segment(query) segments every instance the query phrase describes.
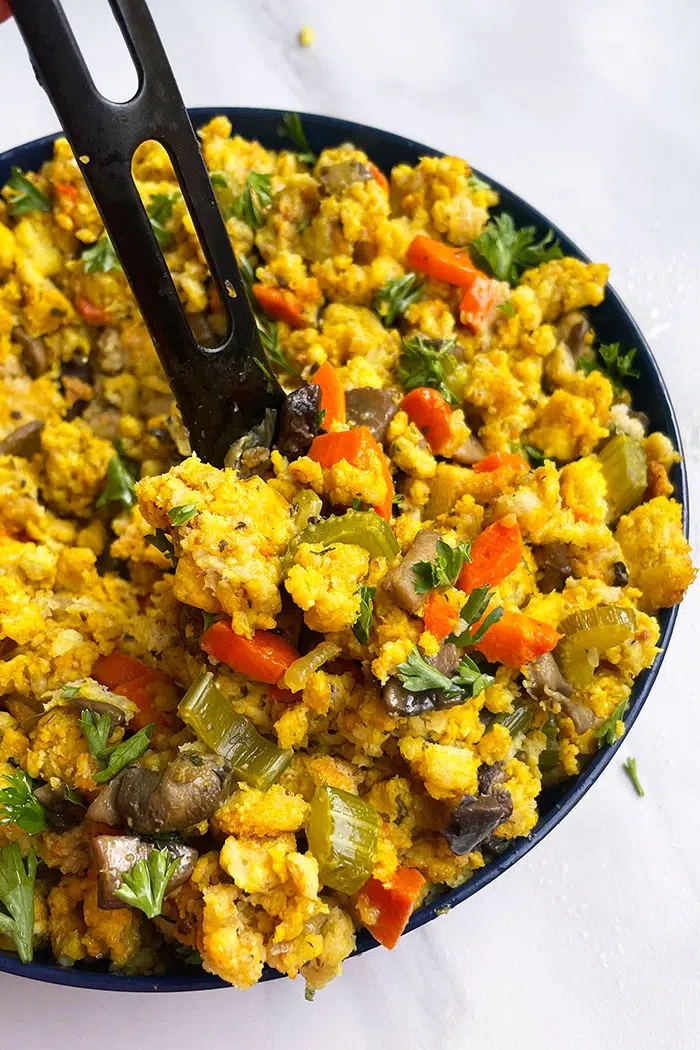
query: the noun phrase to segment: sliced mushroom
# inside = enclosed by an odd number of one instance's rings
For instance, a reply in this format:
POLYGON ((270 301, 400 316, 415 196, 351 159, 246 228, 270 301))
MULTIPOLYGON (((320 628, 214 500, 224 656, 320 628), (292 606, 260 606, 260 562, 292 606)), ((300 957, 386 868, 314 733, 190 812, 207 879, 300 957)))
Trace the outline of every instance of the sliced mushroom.
POLYGON ((450 815, 448 823, 442 832, 452 852, 460 856, 470 853, 481 843, 491 835, 494 830, 511 817, 513 810, 513 802, 510 794, 506 789, 495 787, 491 793, 477 797, 466 794, 450 815))
POLYGON ((502 761, 497 761, 491 764, 483 763, 479 766, 477 773, 479 794, 483 795, 491 793, 494 788, 507 780, 507 775, 505 769, 505 763, 502 761))
POLYGON ((487 456, 487 452, 480 440, 472 433, 452 455, 451 458, 460 464, 469 466, 482 460, 487 456))
POLYGON ((95 714, 108 714, 112 719, 114 724, 124 724, 135 710, 133 703, 128 707, 129 702, 122 707, 117 702, 113 703, 103 700, 94 699, 78 695, 65 700, 61 699, 55 706, 66 707, 78 711, 89 711, 95 714))
POLYGON ((43 421, 34 420, 10 432, 0 443, 0 455, 11 455, 29 459, 41 450, 41 434, 45 425, 43 421))
POLYGON ((281 409, 280 426, 277 441, 277 447, 282 454, 291 458, 296 458, 305 454, 318 432, 321 397, 321 388, 314 384, 307 384, 287 395, 281 409))
POLYGON ((570 698, 574 689, 562 674, 552 654, 547 652, 523 668, 523 684, 525 689, 532 698, 550 705, 552 701, 557 702, 566 715, 571 718, 577 734, 581 735, 590 729, 595 721, 595 714, 585 705, 570 698))
POLYGON ((266 409, 263 421, 234 443, 225 456, 224 465, 237 470, 241 478, 245 479, 256 475, 263 477, 270 468, 270 450, 272 445, 277 415, 276 410, 266 409))
POLYGON ((139 766, 131 766, 122 774, 115 806, 122 824, 138 834, 151 834, 161 831, 181 831, 209 818, 220 804, 225 773, 221 766, 221 760, 208 759, 198 755, 174 758, 162 775, 139 766))
POLYGON ((121 780, 124 774, 120 773, 105 786, 89 806, 85 815, 86 820, 115 827, 121 826, 122 820, 120 813, 117 807, 117 801, 121 780))
POLYGON ((437 544, 441 537, 439 533, 429 530, 420 531, 400 563, 388 573, 383 582, 383 586, 397 604, 409 613, 414 614, 419 610, 425 601, 427 595, 417 592, 413 571, 415 565, 422 561, 434 561, 437 551, 437 544))
POLYGON ((398 410, 397 398, 399 393, 391 389, 380 389, 365 387, 350 390, 346 392, 346 406, 348 422, 354 426, 367 426, 380 444, 385 442, 389 424, 398 410))
POLYGON ((585 341, 585 337, 591 327, 588 320, 584 314, 578 311, 571 311, 559 320, 557 327, 557 334, 560 341, 564 342, 571 353, 577 364, 588 349, 585 341))
POLYGON ((57 831, 64 831, 81 823, 86 813, 85 806, 71 798, 71 790, 64 783, 54 788, 48 783, 35 790, 34 795, 44 808, 47 822, 50 828, 57 831))
POLYGON ((626 587, 629 582, 629 575, 627 567, 623 561, 617 561, 612 565, 613 575, 613 586, 620 587, 626 587))
POLYGON ((30 336, 23 327, 18 325, 13 329, 12 336, 22 348, 22 362, 26 371, 31 378, 35 379, 47 372, 49 368, 49 361, 43 339, 30 336))
POLYGON ((536 559, 542 572, 540 583, 540 588, 543 593, 549 593, 562 590, 567 579, 574 575, 571 563, 571 558, 567 544, 557 542, 539 547, 536 552, 536 559))
POLYGON ((171 892, 183 884, 191 875, 198 858, 198 852, 191 847, 177 843, 170 843, 159 845, 145 842, 134 836, 125 836, 100 835, 91 839, 91 852, 94 865, 98 873, 98 902, 100 907, 106 909, 124 908, 130 907, 115 894, 121 885, 123 876, 138 861, 147 859, 155 849, 166 849, 169 855, 169 860, 179 859, 180 863, 170 880, 166 892, 171 892))
MULTIPOLYGON (((397 677, 391 677, 386 684, 383 693, 383 701, 388 713, 397 716, 409 717, 429 711, 445 709, 463 703, 465 698, 461 695, 448 697, 443 690, 427 690, 414 693, 405 688, 397 677)), ((459 664, 459 654, 453 643, 445 643, 434 657, 427 658, 427 662, 448 677, 454 674, 459 664)))
POLYGON ((367 166, 357 160, 345 160, 320 169, 318 175, 320 181, 328 194, 336 194, 348 188, 352 183, 368 181, 373 177, 371 172, 367 166))

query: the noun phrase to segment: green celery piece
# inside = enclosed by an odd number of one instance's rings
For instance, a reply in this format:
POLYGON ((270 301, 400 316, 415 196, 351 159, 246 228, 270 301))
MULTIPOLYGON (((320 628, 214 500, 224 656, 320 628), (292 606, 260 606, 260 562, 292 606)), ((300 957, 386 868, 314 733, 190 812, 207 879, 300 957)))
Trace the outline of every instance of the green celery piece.
POLYGON ((309 848, 319 862, 319 874, 323 884, 339 891, 350 894, 358 891, 372 873, 377 854, 378 836, 381 823, 380 817, 372 805, 359 797, 329 786, 318 786, 312 800, 307 832, 309 848))

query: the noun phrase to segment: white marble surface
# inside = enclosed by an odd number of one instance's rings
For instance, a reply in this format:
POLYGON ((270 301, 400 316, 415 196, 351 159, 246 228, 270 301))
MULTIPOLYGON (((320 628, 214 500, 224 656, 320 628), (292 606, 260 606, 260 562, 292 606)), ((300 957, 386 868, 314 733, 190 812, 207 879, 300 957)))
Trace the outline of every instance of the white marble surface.
MULTIPOLYGON (((544 210, 593 257, 611 262, 614 282, 649 338, 668 382, 685 437, 692 486, 696 492, 700 478, 697 302, 700 268, 696 189, 700 183, 700 140, 698 133, 700 7, 692 0, 430 0, 202 0, 153 0, 151 5, 188 103, 259 105, 323 112, 395 130, 467 158, 544 210), (306 22, 316 30, 316 44, 307 51, 296 45, 296 33, 306 22)), ((247 992, 221 991, 175 996, 129 996, 51 987, 0 974, 0 1047, 21 1045, 31 1050, 120 1050, 150 1046, 304 1050, 382 1047, 418 1050, 462 1050, 477 1046, 542 1050, 543 1045, 571 1050, 685 1050, 700 1045, 699 969, 700 898, 696 756, 700 717, 697 654, 700 649, 700 588, 694 588, 681 612, 672 647, 648 704, 619 756, 565 823, 514 869, 458 909, 402 941, 393 954, 379 950, 348 963, 344 977, 307 1004, 300 983, 278 981, 247 992), (620 766, 627 753, 636 755, 647 796, 638 800, 620 766)), ((0 26, 0 150, 55 129, 56 121, 30 70, 15 27, 0 26)), ((116 98, 127 94, 130 73, 118 48, 106 44, 109 17, 105 0, 71 0, 66 5, 99 67, 102 86, 116 98)))

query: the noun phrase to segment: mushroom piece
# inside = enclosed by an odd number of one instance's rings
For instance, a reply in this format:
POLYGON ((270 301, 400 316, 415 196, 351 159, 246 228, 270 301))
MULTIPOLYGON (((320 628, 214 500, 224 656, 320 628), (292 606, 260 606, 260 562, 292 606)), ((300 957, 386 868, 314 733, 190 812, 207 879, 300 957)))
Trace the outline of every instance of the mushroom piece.
POLYGON ((564 342, 571 353, 575 362, 578 363, 587 350, 587 345, 585 341, 585 337, 591 327, 588 320, 584 314, 578 311, 571 311, 563 316, 556 326, 557 335, 560 341, 564 342))
POLYGON ((169 763, 162 775, 140 766, 129 767, 121 774, 117 795, 104 800, 105 807, 113 803, 120 824, 139 834, 152 834, 162 831, 181 831, 209 818, 220 804, 226 771, 222 767, 222 760, 193 753, 178 757, 169 763))
POLYGON ((71 798, 71 789, 64 784, 54 787, 47 783, 36 789, 34 795, 44 808, 47 823, 52 830, 59 831, 64 831, 76 826, 81 823, 86 813, 85 806, 71 798))
POLYGON ((540 581, 540 588, 544 594, 562 590, 567 579, 574 575, 571 563, 571 559, 567 545, 559 542, 544 545, 537 549, 536 559, 542 571, 542 577, 540 581))
POLYGON ((577 734, 581 735, 590 729, 595 721, 595 715, 587 706, 571 699, 573 688, 561 672, 552 654, 547 652, 523 668, 523 684, 526 691, 533 699, 544 702, 550 706, 552 701, 557 702, 566 715, 571 718, 577 734))
MULTIPOLYGON (((445 709, 463 703, 466 698, 461 695, 446 697, 444 690, 427 690, 413 693, 406 689, 397 677, 391 677, 384 686, 383 701, 388 713, 395 716, 407 717, 423 713, 427 711, 445 709)), ((428 657, 426 661, 443 674, 450 676, 454 674, 459 664, 459 654, 453 643, 444 643, 435 657, 428 657)))
POLYGON ((373 178, 372 173, 367 166, 357 160, 345 160, 320 169, 317 176, 328 194, 336 194, 348 188, 352 183, 368 181, 373 178))
POLYGON ((395 602, 408 613, 416 614, 426 600, 426 595, 416 590, 413 568, 420 561, 433 561, 437 553, 437 544, 441 537, 439 533, 429 530, 419 532, 412 544, 399 564, 388 573, 383 582, 383 586, 395 602))
POLYGON ((224 460, 224 466, 236 469, 243 480, 256 475, 263 477, 270 469, 270 450, 272 445, 277 415, 276 410, 266 408, 264 420, 235 442, 228 451, 224 460))
POLYGON ((16 429, 6 436, 0 443, 0 455, 11 455, 29 459, 41 450, 41 434, 45 425, 43 421, 34 420, 16 429))
POLYGON ((22 326, 18 325, 13 329, 12 337, 22 348, 22 362, 26 371, 31 378, 35 379, 47 372, 49 367, 49 361, 43 339, 30 336, 22 326))
POLYGON ((281 409, 280 423, 277 446, 281 454, 293 458, 305 455, 318 432, 321 397, 321 388, 314 384, 307 384, 287 395, 281 409))
POLYGON ((494 830, 511 817, 513 810, 513 803, 510 793, 504 788, 494 787, 489 794, 482 795, 478 798, 472 795, 465 795, 450 815, 449 821, 442 832, 452 852, 460 856, 470 853, 481 843, 491 835, 494 830))
POLYGON ((398 405, 396 399, 398 392, 391 389, 379 389, 367 387, 353 389, 346 392, 346 407, 348 422, 353 426, 366 426, 380 444, 385 442, 389 424, 398 410, 398 405))
POLYGON ((166 892, 171 892, 183 884, 191 875, 198 858, 198 852, 191 847, 177 843, 165 843, 160 845, 144 842, 135 836, 109 835, 98 835, 91 840, 91 853, 93 862, 98 874, 98 905, 104 909, 126 908, 130 907, 116 895, 116 891, 121 886, 123 875, 131 869, 138 861, 147 859, 155 849, 165 849, 169 855, 169 861, 179 858, 179 866, 171 877, 166 892))
POLYGON ((117 806, 117 801, 121 780, 124 774, 122 772, 112 779, 99 793, 89 806, 85 815, 86 820, 108 825, 112 827, 121 827, 122 819, 117 806))
POLYGON ((470 466, 482 460, 487 456, 487 452, 480 440, 472 433, 452 455, 451 458, 460 464, 470 466))
POLYGON ((507 780, 507 775, 505 769, 505 763, 502 761, 497 761, 491 764, 483 763, 479 766, 477 773, 479 794, 483 795, 491 793, 496 786, 503 783, 507 780))

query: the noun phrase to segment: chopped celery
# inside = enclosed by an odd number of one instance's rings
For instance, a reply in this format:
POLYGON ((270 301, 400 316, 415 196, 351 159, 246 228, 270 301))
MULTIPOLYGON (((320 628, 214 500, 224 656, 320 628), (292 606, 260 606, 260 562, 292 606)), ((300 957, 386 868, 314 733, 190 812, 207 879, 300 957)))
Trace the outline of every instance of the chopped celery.
POLYGON ((539 759, 539 769, 543 772, 549 772, 557 766, 559 762, 559 738, 558 728, 555 717, 550 713, 541 730, 545 736, 546 742, 544 749, 540 752, 539 759))
POLYGON ((326 786, 318 786, 312 800, 307 832, 309 848, 318 861, 320 877, 323 884, 339 891, 351 894, 357 891, 371 875, 376 858, 380 818, 373 806, 356 796, 341 790, 326 786))
POLYGON ((505 727, 512 736, 520 732, 527 732, 530 726, 532 719, 532 713, 528 706, 524 704, 516 704, 512 712, 497 714, 494 718, 492 724, 499 724, 505 727))
POLYGON ((599 605, 590 609, 576 612, 568 616, 560 623, 559 628, 571 645, 586 649, 596 649, 601 652, 623 643, 633 636, 636 626, 636 618, 633 609, 610 605, 599 605))
POLYGON ((306 528, 313 519, 319 518, 323 506, 321 498, 310 489, 302 489, 297 494, 294 500, 295 513, 294 517, 296 529, 299 532, 306 528))
POLYGON ((384 557, 391 563, 399 552, 399 545, 388 523, 373 510, 363 511, 349 509, 341 516, 333 516, 308 526, 291 541, 282 564, 283 572, 287 572, 291 566, 297 549, 301 543, 331 545, 338 543, 355 544, 366 549, 372 558, 384 557))
POLYGON ((598 455, 608 492, 608 502, 614 519, 626 513, 641 502, 647 487, 647 461, 642 443, 626 434, 618 434, 608 441, 598 455))
POLYGON ((312 674, 328 661, 334 659, 341 651, 339 646, 330 642, 322 642, 308 653, 293 662, 287 669, 282 677, 282 685, 295 693, 301 691, 312 674))
POLYGON ((555 659, 564 677, 574 689, 583 689, 592 681, 595 670, 596 662, 592 655, 583 646, 572 643, 569 639, 565 638, 560 640, 554 652, 555 659))
POLYGON ((279 777, 292 759, 292 750, 282 750, 260 734, 248 718, 235 712, 231 704, 213 684, 213 673, 203 671, 187 692, 179 704, 178 713, 183 722, 189 726, 206 746, 229 761, 236 777, 257 788, 264 790, 270 787, 279 777))

